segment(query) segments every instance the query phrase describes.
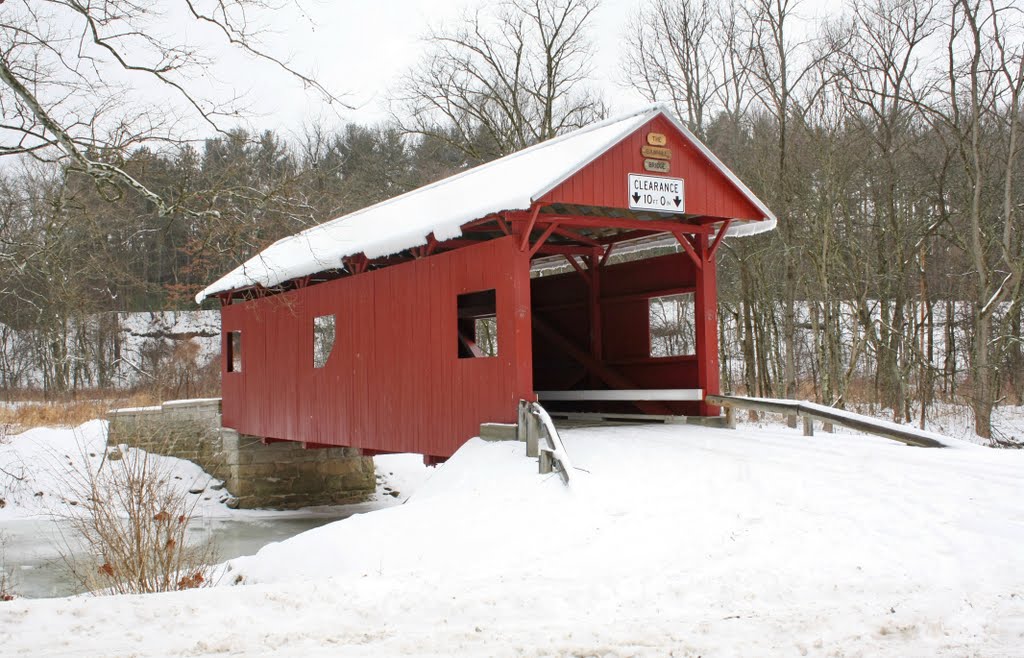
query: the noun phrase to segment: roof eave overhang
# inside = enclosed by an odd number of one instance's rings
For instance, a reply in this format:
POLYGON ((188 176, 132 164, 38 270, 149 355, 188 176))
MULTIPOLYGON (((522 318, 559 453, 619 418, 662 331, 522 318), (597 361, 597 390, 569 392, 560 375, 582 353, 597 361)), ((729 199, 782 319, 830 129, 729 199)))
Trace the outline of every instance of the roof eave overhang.
MULTIPOLYGON (((608 142, 615 145, 655 117, 662 116, 701 152, 708 161, 723 175, 764 215, 764 219, 754 220, 747 218, 731 220, 726 238, 753 235, 775 229, 778 220, 764 203, 690 131, 676 119, 668 108, 660 103, 639 109, 630 115, 615 117, 587 127, 589 131, 613 123, 624 121, 637 116, 608 142)), ((490 212, 527 211, 536 206, 545 196, 607 152, 606 148, 587 154, 561 175, 548 183, 530 196, 531 203, 525 208, 510 208, 490 212)), ((198 304, 210 297, 229 295, 241 290, 265 285, 254 277, 247 285, 221 289, 218 284, 235 273, 236 269, 202 290, 195 298, 198 304)), ((427 242, 429 235, 413 239, 411 235, 407 248, 421 246, 427 242)), ((459 225, 458 234, 462 235, 464 227, 480 218, 459 225)), ((446 180, 430 184, 428 188, 444 184, 446 180)), ((458 174, 454 178, 466 175, 469 171, 458 174)), ((245 263, 240 268, 244 276, 245 263)), ((284 238, 273 246, 290 238, 284 238)))

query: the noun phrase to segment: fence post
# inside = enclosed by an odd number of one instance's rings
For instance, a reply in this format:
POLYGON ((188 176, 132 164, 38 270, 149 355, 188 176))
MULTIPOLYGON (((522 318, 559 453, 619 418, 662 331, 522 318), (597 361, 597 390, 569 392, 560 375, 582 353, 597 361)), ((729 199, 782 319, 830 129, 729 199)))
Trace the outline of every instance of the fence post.
POLYGON ((526 442, 527 438, 527 429, 528 405, 527 401, 520 399, 517 412, 517 421, 516 436, 518 441, 526 442))
POLYGON ((539 435, 540 425, 538 417, 533 413, 528 411, 526 415, 526 453, 528 457, 539 457, 539 435))
POLYGON ((814 436, 813 423, 813 419, 807 415, 803 415, 803 436, 814 436))
POLYGON ((550 474, 553 469, 552 453, 547 449, 540 451, 538 464, 539 470, 539 474, 550 474))

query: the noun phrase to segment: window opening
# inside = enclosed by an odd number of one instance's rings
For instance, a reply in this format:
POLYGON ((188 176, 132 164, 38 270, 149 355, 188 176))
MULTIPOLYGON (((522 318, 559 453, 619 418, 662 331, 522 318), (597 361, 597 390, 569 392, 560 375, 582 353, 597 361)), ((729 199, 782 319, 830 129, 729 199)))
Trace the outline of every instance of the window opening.
POLYGON ((498 356, 498 341, 496 307, 496 291, 492 289, 458 295, 458 313, 457 317, 458 333, 458 358, 485 358, 498 356))
POLYGON ((314 368, 323 368, 326 364, 334 347, 335 339, 335 314, 319 316, 314 318, 314 345, 313 356, 314 368))
POLYGON ((666 357, 696 354, 695 325, 695 292, 649 298, 650 357, 666 357))
POLYGON ((228 331, 226 363, 228 372, 242 372, 242 354, 241 331, 228 331))

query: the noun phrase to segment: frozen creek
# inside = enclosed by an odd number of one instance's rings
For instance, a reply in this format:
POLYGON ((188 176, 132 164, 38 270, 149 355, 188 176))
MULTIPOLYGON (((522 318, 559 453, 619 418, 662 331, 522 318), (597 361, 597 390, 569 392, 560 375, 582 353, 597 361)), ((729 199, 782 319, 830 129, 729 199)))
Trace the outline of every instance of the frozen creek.
MULTIPOLYGON (((71 578, 61 556, 65 545, 74 546, 73 531, 65 521, 57 521, 43 518, 0 521, 0 537, 4 538, 4 567, 11 580, 11 589, 19 596, 26 598, 43 598, 67 596, 81 593, 77 583, 71 578)), ((211 536, 217 548, 218 558, 223 561, 255 553, 265 545, 284 540, 306 531, 366 510, 366 505, 337 507, 321 512, 298 512, 235 518, 195 518, 189 528, 189 537, 199 542, 211 536)))
MULTIPOLYGON (((96 420, 74 428, 37 428, 0 440, 0 565, 8 577, 7 589, 24 598, 49 598, 78 593, 61 556, 62 548, 70 545, 74 555, 74 534, 66 521, 54 520, 66 517, 77 496, 66 483, 87 471, 96 472, 106 449, 106 422, 96 420)), ((256 553, 263 547, 343 518, 401 504, 435 470, 424 467, 420 455, 391 455, 375 457, 378 491, 366 502, 353 505, 320 507, 289 511, 228 509, 224 501, 228 492, 214 488, 217 481, 195 464, 171 457, 151 455, 156 470, 166 474, 173 485, 198 496, 189 528, 190 538, 197 541, 213 538, 221 562, 256 553)))

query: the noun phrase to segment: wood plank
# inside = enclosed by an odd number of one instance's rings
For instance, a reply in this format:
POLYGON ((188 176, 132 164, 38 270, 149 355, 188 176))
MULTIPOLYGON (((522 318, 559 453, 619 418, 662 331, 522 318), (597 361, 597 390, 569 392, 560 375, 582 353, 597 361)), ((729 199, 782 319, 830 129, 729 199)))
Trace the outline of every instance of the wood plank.
POLYGON ((678 424, 688 424, 687 416, 674 415, 643 414, 587 412, 549 411, 549 415, 553 418, 564 419, 570 421, 628 421, 632 424, 651 423, 678 424))
POLYGON ((619 389, 615 390, 577 390, 555 391, 537 391, 538 398, 542 401, 701 401, 703 397, 703 391, 699 389, 619 389))
MULTIPOLYGON (((631 380, 611 370, 601 362, 596 360, 548 324, 534 312, 532 319, 534 328, 553 344, 566 353, 570 357, 607 384, 620 389, 635 389, 636 387, 631 380)), ((664 404, 652 403, 638 401, 637 406, 643 411, 648 413, 665 414, 670 412, 664 404)))

